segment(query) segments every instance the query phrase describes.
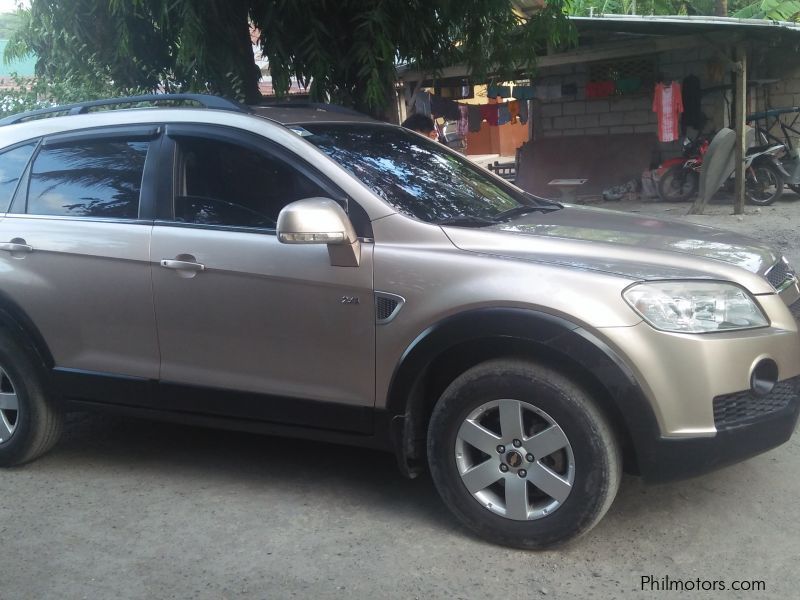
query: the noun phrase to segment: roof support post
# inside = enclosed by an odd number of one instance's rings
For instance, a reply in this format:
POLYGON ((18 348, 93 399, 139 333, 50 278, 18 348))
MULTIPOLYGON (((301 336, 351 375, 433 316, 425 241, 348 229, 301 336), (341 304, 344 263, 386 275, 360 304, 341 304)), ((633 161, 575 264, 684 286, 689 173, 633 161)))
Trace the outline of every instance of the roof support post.
POLYGON ((734 214, 738 215, 744 213, 745 191, 745 164, 746 148, 745 123, 747 111, 747 47, 743 42, 736 45, 736 59, 734 92, 735 96, 735 131, 736 135, 735 152, 735 179, 734 214))

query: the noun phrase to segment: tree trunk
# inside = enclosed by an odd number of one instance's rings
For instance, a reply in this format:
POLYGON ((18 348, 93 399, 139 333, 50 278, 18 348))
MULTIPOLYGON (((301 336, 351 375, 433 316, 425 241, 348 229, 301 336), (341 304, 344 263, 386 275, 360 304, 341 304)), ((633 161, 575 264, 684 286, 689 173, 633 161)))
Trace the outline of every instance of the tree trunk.
POLYGON ((229 3, 237 7, 234 26, 236 31, 231 40, 235 45, 233 52, 233 56, 236 62, 231 65, 233 72, 241 78, 244 101, 248 104, 257 104, 261 102, 262 98, 258 85, 261 74, 260 70, 255 63, 255 59, 251 34, 248 2, 229 3))
POLYGON ((255 62, 250 29, 249 6, 248 0, 215 0, 202 13, 203 23, 206 34, 213 38, 205 41, 206 53, 205 76, 215 91, 225 96, 242 100, 248 104, 258 104, 262 99, 258 86, 261 73, 255 62))
POLYGON ((717 16, 728 17, 728 0, 715 0, 715 10, 714 15, 717 16))

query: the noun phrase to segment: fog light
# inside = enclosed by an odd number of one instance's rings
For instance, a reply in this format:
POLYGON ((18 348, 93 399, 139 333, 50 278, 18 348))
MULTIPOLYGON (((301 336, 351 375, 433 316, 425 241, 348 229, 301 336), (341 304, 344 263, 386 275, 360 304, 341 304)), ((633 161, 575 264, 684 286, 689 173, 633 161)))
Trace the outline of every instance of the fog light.
POLYGON ((762 396, 769 394, 774 387, 778 379, 779 374, 777 364, 771 359, 762 359, 754 368, 750 379, 751 389, 754 394, 762 396))

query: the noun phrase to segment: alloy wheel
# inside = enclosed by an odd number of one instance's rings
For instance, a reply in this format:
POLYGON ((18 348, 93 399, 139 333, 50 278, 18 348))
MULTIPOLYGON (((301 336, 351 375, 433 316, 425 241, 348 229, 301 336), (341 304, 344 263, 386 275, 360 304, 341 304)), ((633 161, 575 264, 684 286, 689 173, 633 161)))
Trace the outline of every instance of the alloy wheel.
POLYGON ((575 460, 570 442, 561 427, 545 412, 526 402, 512 399, 501 399, 484 403, 469 414, 460 426, 455 443, 455 460, 464 486, 480 504, 496 514, 514 520, 535 520, 551 514, 563 504, 571 492, 575 477, 575 460))
POLYGON ((4 443, 9 441, 16 430, 19 416, 19 403, 15 388, 7 373, 0 367, 0 443, 4 443))

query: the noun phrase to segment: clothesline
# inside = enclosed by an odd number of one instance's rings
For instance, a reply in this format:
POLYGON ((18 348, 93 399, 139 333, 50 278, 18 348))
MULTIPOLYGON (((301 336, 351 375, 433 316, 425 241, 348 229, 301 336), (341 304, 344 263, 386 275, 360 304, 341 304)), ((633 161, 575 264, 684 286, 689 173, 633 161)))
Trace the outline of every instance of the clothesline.
POLYGON ((464 135, 468 132, 479 132, 484 120, 491 126, 496 126, 518 122, 525 124, 528 120, 528 101, 516 99, 506 102, 479 105, 458 103, 450 99, 442 98, 427 92, 418 92, 414 99, 415 112, 429 116, 442 117, 446 120, 457 121, 459 133, 464 135))
MULTIPOLYGON (((417 92, 413 100, 416 112, 443 118, 450 121, 458 121, 460 133, 478 132, 484 120, 492 127, 517 122, 524 124, 528 121, 528 100, 556 100, 564 97, 577 96, 579 87, 575 83, 557 84, 543 83, 535 85, 507 86, 490 85, 487 89, 487 97, 494 99, 512 99, 507 102, 500 102, 481 105, 460 103, 448 98, 443 98, 427 92, 417 92)), ((644 86, 641 78, 626 78, 616 80, 592 81, 585 84, 584 90, 586 99, 596 99, 619 95, 625 95, 638 92, 644 86)))

